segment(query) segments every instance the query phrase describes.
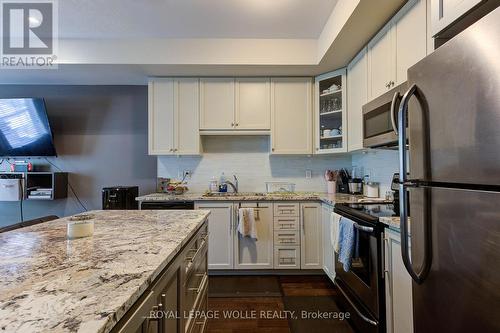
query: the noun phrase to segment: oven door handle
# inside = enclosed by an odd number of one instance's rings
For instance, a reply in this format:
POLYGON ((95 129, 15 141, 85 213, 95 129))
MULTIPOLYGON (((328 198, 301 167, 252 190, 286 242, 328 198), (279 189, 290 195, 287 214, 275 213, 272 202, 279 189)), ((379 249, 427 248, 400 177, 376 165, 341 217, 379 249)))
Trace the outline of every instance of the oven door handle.
POLYGON ((354 223, 354 227, 362 231, 368 232, 371 233, 374 231, 373 227, 368 227, 360 225, 356 223, 354 223))
POLYGON ((374 326, 378 326, 378 322, 369 318, 362 313, 355 304, 349 297, 347 294, 338 283, 336 285, 350 305, 351 305, 359 316, 366 322, 374 326))

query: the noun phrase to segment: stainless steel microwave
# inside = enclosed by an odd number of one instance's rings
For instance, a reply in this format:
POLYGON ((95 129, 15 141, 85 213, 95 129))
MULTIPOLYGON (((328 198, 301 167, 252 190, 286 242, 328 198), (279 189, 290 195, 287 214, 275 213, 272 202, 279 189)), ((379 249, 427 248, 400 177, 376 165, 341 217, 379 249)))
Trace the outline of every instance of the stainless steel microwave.
POLYGON ((396 133, 398 112, 400 102, 403 95, 407 89, 407 83, 404 82, 366 104, 362 107, 363 117, 363 148, 394 148, 398 146, 398 138, 396 133))

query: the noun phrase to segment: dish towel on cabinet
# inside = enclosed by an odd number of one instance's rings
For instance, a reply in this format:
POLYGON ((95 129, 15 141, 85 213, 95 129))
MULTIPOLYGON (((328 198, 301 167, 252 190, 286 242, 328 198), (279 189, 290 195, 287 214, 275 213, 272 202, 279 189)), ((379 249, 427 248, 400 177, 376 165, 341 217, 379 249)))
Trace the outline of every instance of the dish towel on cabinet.
POLYGON ((339 253, 339 225, 341 217, 339 214, 332 212, 330 215, 330 223, 331 229, 330 227, 331 235, 330 233, 331 243, 333 248, 335 252, 335 253, 339 253))
POLYGON ((256 218, 254 208, 241 208, 237 211, 239 216, 238 231, 242 237, 249 237, 253 239, 257 240, 257 226, 256 224, 258 219, 256 218))
POLYGON ((343 264, 344 271, 348 272, 350 270, 353 256, 355 250, 356 242, 356 231, 354 226, 354 222, 349 219, 342 217, 339 223, 339 253, 338 258, 339 262, 343 264))

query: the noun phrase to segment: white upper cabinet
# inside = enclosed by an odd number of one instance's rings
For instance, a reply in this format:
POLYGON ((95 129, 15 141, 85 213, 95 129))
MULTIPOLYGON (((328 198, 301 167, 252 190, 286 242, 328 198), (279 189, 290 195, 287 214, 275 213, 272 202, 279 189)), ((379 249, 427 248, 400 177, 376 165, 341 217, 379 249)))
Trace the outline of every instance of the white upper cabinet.
POLYGON ((148 151, 150 155, 164 155, 173 154, 174 146, 174 84, 173 79, 156 79, 148 84, 148 138, 149 143, 148 151))
POLYGON ((368 80, 369 84, 368 88, 369 100, 379 96, 394 86, 395 68, 395 57, 393 37, 393 23, 391 22, 382 29, 368 45, 368 80))
POLYGON ((271 154, 312 154, 312 83, 311 78, 300 78, 275 78, 271 79, 271 154))
POLYGON ((427 53, 426 6, 426 0, 417 0, 413 6, 405 6, 395 17, 395 30, 396 60, 396 84, 399 84, 407 80, 407 69, 425 57, 427 53))
POLYGON ((236 129, 251 130, 270 130, 270 125, 271 114, 270 109, 271 105, 270 98, 270 82, 269 78, 236 78, 235 85, 236 92, 235 97, 235 125, 236 129))
POLYGON ((315 80, 315 115, 314 120, 315 154, 336 153, 347 152, 347 136, 346 127, 347 119, 346 68, 341 69, 318 76, 315 80))
POLYGON ((234 78, 202 78, 200 81, 200 129, 205 130, 230 130, 234 129, 235 87, 234 78))
POLYGON ((348 129, 348 151, 355 151, 363 148, 363 125, 362 106, 367 102, 368 90, 368 77, 367 48, 365 48, 349 63, 347 70, 347 92, 348 100, 347 107, 348 111, 347 113, 348 119, 347 123, 348 129))
POLYGON ((199 118, 199 80, 196 78, 182 78, 174 80, 174 108, 176 111, 174 114, 175 132, 174 140, 175 146, 175 153, 178 154, 195 155, 200 153, 199 118))
POLYGON ((407 80, 407 69, 427 55, 427 31, 426 0, 409 0, 403 7, 391 20, 373 39, 368 45, 368 100, 372 100, 401 83, 407 80))
POLYGON ((437 34, 443 30, 483 0, 431 0, 431 30, 433 36, 437 34))
POLYGON ((149 81, 148 102, 148 119, 149 155, 169 155, 176 154, 195 155, 200 153, 200 139, 198 127, 199 107, 199 84, 198 79, 164 79, 162 78, 149 81))
POLYGON ((200 80, 200 129, 213 131, 224 130, 229 130, 234 131, 245 130, 250 131, 254 130, 269 131, 270 127, 270 78, 204 78, 200 80))

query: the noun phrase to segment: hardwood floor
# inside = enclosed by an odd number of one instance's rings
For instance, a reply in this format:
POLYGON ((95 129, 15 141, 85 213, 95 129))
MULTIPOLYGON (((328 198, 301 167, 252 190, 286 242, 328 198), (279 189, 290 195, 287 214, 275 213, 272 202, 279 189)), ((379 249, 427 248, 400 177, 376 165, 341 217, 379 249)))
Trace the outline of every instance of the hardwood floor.
POLYGON ((353 332, 347 321, 338 319, 319 319, 303 317, 303 313, 328 312, 340 312, 334 299, 339 296, 335 287, 326 276, 315 276, 302 276, 230 277, 211 276, 209 282, 209 291, 208 310, 218 314, 218 318, 208 320, 206 332, 211 333, 252 333, 256 332, 271 333, 312 333, 316 332, 349 333, 353 332), (280 297, 268 297, 269 293, 276 296, 275 281, 279 287, 280 297), (234 288, 232 295, 226 291, 234 288), (252 296, 247 296, 250 288, 252 296), (247 285, 253 281, 253 285, 247 285))

